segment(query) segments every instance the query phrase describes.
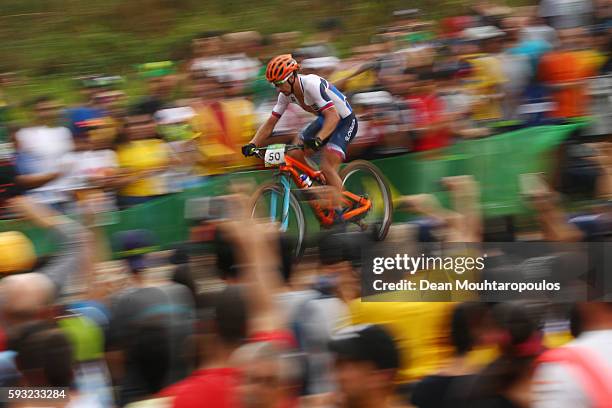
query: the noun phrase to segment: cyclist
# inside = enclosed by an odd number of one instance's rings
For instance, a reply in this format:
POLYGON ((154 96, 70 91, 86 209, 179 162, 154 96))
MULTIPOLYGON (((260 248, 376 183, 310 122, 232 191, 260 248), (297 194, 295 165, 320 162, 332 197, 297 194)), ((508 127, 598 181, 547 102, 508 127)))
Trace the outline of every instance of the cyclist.
MULTIPOLYGON (((321 163, 321 169, 328 185, 333 187, 333 205, 336 211, 337 218, 341 220, 342 210, 341 199, 342 183, 337 170, 346 157, 348 144, 352 141, 358 129, 358 122, 346 97, 325 79, 314 74, 302 75, 298 73, 300 67, 294 58, 288 53, 274 58, 268 63, 266 71, 266 79, 270 82, 280 91, 277 102, 269 118, 258 130, 250 143, 242 147, 242 153, 246 156, 253 156, 255 148, 261 145, 271 134, 275 126, 285 111, 289 103, 294 103, 318 117, 299 134, 295 143, 302 143, 313 152, 323 148, 321 163)), ((299 160, 304 161, 304 151, 298 150, 289 153, 299 160)))

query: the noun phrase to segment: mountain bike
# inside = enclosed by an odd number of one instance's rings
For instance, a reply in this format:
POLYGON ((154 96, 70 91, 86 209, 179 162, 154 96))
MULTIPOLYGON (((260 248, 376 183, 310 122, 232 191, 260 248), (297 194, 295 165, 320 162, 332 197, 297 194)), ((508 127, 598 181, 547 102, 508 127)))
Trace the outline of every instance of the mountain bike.
MULTIPOLYGON (((281 231, 291 238, 294 257, 302 257, 305 247, 306 228, 305 215, 299 201, 307 202, 323 229, 335 226, 336 214, 330 200, 324 205, 325 200, 312 198, 318 193, 311 194, 319 187, 328 185, 322 172, 316 169, 314 164, 302 162, 286 154, 292 150, 303 149, 303 145, 276 144, 254 149, 255 155, 263 160, 266 167, 276 169, 273 180, 262 185, 255 191, 251 204, 252 218, 268 218, 273 222, 278 222, 281 231)), ((356 160, 341 168, 339 174, 343 184, 342 199, 344 210, 342 217, 346 226, 355 225, 362 231, 370 230, 374 239, 380 241, 384 240, 391 224, 393 211, 391 193, 385 177, 375 165, 363 160, 356 160)))

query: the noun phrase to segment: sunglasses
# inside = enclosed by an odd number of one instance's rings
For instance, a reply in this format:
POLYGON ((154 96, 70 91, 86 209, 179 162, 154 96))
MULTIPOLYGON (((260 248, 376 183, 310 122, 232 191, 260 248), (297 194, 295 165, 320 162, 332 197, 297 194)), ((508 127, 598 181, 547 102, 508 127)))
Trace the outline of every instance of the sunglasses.
POLYGON ((290 75, 285 78, 285 79, 277 81, 274 81, 273 80, 272 85, 277 88, 281 86, 282 84, 286 83, 291 76, 292 75, 290 75))

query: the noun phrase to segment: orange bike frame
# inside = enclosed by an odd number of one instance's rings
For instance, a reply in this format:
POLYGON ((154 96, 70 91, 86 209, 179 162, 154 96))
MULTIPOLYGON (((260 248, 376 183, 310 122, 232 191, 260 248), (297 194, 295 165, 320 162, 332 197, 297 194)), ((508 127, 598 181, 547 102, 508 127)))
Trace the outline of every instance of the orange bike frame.
MULTIPOLYGON (((326 181, 323 173, 319 170, 315 170, 306 164, 290 156, 285 156, 286 164, 277 167, 281 173, 286 173, 290 175, 293 181, 298 188, 303 189, 308 188, 308 185, 300 179, 300 172, 306 174, 313 182, 317 182, 322 185, 326 185, 326 181)), ((344 204, 350 205, 357 202, 359 206, 343 214, 343 218, 347 221, 368 211, 371 207, 371 201, 345 190, 342 191, 344 204)), ((335 214, 332 208, 322 208, 318 202, 310 200, 309 203, 315 215, 323 226, 329 226, 333 224, 335 214)))

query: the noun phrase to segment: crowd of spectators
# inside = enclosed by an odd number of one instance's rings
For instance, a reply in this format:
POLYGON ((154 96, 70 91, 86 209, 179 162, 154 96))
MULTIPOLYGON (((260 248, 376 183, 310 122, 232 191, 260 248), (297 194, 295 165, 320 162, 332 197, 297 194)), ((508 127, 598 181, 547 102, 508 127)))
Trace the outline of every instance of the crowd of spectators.
MULTIPOLYGON (((320 24, 318 33, 305 41, 301 32, 287 32, 264 36, 254 31, 231 33, 207 32, 192 42, 192 57, 186 61, 146 63, 138 67, 138 77, 146 83, 146 90, 139 96, 124 94, 125 79, 119 76, 92 75, 78 79, 84 103, 66 108, 52 95, 30 100, 31 122, 6 124, 8 139, 16 153, 16 168, 23 185, 40 201, 64 211, 76 211, 74 202, 89 197, 93 186, 101 209, 124 208, 170 193, 205 183, 209 176, 257 166, 258 161, 241 157, 238 148, 251 138, 258 125, 268 118, 277 94, 265 81, 263 71, 270 56, 291 52, 301 65, 301 73, 318 73, 347 94, 360 122, 359 131, 350 147, 350 159, 379 157, 399 153, 436 150, 462 139, 484 137, 512 129, 547 124, 559 124, 589 116, 592 122, 581 133, 587 136, 607 136, 610 126, 610 5, 606 2, 575 1, 571 2, 580 13, 542 1, 539 7, 507 8, 478 2, 466 15, 447 18, 435 23, 417 10, 396 11, 391 22, 372 37, 370 43, 352 48, 346 58, 340 58, 333 45, 344 33, 341 19, 330 18, 320 24)), ((288 142, 307 122, 307 113, 290 106, 277 127, 271 142, 288 142)))
MULTIPOLYGON (((122 260, 105 264, 95 263, 96 236, 75 222, 23 195, 11 200, 14 211, 57 234, 63 248, 52 260, 34 265, 31 272, 4 277, 0 282, 2 330, 0 360, 1 386, 66 387, 69 407, 244 407, 372 407, 376 406, 455 407, 546 407, 550 406, 595 407, 609 398, 611 303, 574 301, 570 296, 561 303, 547 304, 540 301, 474 302, 420 292, 413 298, 394 298, 393 292, 362 297, 361 282, 369 272, 361 257, 366 248, 384 254, 400 245, 404 253, 419 254, 425 242, 478 243, 490 241, 480 205, 480 187, 472 176, 457 176, 441 180, 452 197, 447 208, 430 195, 402 196, 397 209, 419 215, 419 222, 394 224, 386 243, 373 243, 367 233, 332 231, 320 235, 315 250, 296 263, 287 240, 274 225, 250 218, 246 185, 232 185, 232 218, 213 222, 216 231, 212 247, 203 254, 187 243, 169 252, 156 252, 153 234, 145 230, 124 231, 115 236, 122 260), (75 280, 83 286, 74 292, 75 280)), ((593 207, 589 213, 571 217, 560 208, 556 193, 542 180, 522 191, 537 215, 539 237, 532 237, 530 242, 557 242, 604 241, 612 229, 610 205, 593 207)), ((580 247, 545 254, 496 253, 487 272, 489 280, 512 278, 535 266, 539 274, 569 282, 582 273, 580 247)), ((607 158, 607 187, 612 186, 611 167, 607 158)), ((0 246, 19 239, 0 235, 0 246)))

